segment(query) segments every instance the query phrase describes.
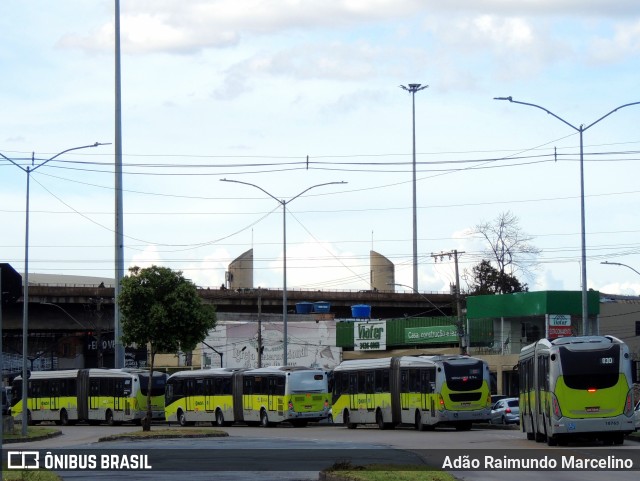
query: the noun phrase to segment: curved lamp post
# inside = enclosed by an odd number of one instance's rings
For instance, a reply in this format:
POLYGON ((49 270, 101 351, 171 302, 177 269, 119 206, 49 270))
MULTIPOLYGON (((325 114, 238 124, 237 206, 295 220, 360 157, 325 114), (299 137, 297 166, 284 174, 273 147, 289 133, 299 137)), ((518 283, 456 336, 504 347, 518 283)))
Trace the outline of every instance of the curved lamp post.
POLYGON ((226 179, 219 179, 222 181, 242 184, 254 187, 258 189, 282 205, 283 209, 283 302, 283 345, 284 349, 283 360, 285 367, 287 364, 287 265, 286 242, 286 205, 310 190, 322 186, 338 184, 344 184, 348 183, 344 181, 336 182, 331 182, 314 185, 304 190, 288 200, 283 200, 279 199, 258 185, 241 181, 226 179))
POLYGON ((23 341, 22 391, 22 404, 23 408, 22 417, 22 435, 27 436, 28 412, 27 406, 28 370, 28 360, 27 355, 28 344, 27 340, 28 336, 28 308, 29 296, 28 292, 29 284, 29 271, 28 267, 29 253, 29 207, 30 177, 31 173, 60 156, 68 152, 83 149, 96 147, 111 144, 95 142, 94 144, 76 147, 65 150, 44 161, 37 165, 34 165, 35 159, 32 153, 31 166, 24 167, 15 161, 0 153, 0 156, 14 165, 27 174, 26 189, 26 199, 25 240, 24 283, 23 292, 23 341))
POLYGON ((399 87, 412 94, 412 111, 413 141, 413 183, 412 181, 413 189, 412 193, 413 197, 413 214, 412 218, 413 232, 413 288, 416 292, 418 289, 418 265, 417 242, 417 209, 416 164, 416 141, 415 118, 415 93, 421 90, 428 88, 428 85, 414 84, 408 84, 408 86, 400 85, 399 87))
POLYGON ((604 261, 600 263, 602 264, 611 265, 623 266, 628 268, 632 270, 637 274, 640 275, 640 272, 632 267, 628 265, 621 263, 605 261, 604 261))
POLYGON ((593 126, 619 110, 626 107, 640 104, 640 102, 633 102, 619 106, 590 124, 586 126, 582 124, 575 126, 542 106, 530 103, 513 100, 511 96, 507 97, 495 97, 495 99, 537 108, 556 118, 579 133, 580 153, 580 188, 581 210, 581 271, 582 293, 582 313, 583 335, 587 335, 588 315, 587 288, 586 259, 586 241, 585 218, 584 181, 584 170, 583 133, 593 126))

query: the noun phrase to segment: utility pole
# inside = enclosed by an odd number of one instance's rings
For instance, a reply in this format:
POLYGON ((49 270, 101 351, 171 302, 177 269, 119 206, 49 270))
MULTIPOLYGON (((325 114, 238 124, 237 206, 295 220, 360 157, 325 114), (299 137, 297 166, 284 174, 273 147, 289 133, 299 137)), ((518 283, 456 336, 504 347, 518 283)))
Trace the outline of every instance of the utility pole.
POLYGON ((260 368, 262 367, 262 330, 261 326, 262 322, 261 317, 261 312, 262 302, 261 289, 258 289, 258 339, 257 337, 258 343, 258 350, 257 367, 260 368))
POLYGON ((439 254, 431 254, 431 255, 437 263, 438 257, 442 261, 446 257, 454 260, 455 270, 455 288, 456 306, 458 325, 458 333, 460 341, 460 350, 461 354, 465 354, 467 349, 467 342, 466 344, 464 325, 462 314, 462 306, 459 275, 458 260, 458 256, 465 252, 459 252, 456 250, 448 252, 442 252, 439 254))

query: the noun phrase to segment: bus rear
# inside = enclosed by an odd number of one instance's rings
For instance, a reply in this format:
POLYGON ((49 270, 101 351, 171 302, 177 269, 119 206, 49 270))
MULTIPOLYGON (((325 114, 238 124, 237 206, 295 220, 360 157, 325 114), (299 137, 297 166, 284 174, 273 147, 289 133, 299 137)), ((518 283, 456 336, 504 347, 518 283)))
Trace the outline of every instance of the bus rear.
POLYGON ((619 343, 610 343, 599 345, 587 342, 554 346, 550 352, 550 373, 551 387, 548 401, 551 407, 551 435, 585 434, 591 433, 605 441, 621 443, 624 435, 634 431, 633 414, 633 397, 629 357, 626 345, 619 343))
POLYGON ((302 422, 317 421, 328 419, 330 412, 330 403, 331 397, 328 391, 328 383, 327 374, 320 370, 295 370, 287 373, 286 390, 286 395, 288 407, 285 418, 290 421, 298 421, 302 422))

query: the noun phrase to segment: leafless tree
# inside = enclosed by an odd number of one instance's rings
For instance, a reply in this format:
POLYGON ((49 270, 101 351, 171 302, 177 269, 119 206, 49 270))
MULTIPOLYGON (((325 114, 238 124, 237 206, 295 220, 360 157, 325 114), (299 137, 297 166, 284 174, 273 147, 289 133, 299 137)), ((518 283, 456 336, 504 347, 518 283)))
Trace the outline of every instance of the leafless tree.
POLYGON ((477 234, 485 239, 489 247, 484 253, 485 258, 496 264, 497 269, 502 276, 509 274, 513 276, 520 273, 524 277, 529 279, 533 278, 533 271, 537 266, 537 257, 542 251, 530 243, 534 237, 523 232, 519 224, 519 219, 509 210, 498 215, 493 221, 481 223, 475 226, 471 233, 477 234))

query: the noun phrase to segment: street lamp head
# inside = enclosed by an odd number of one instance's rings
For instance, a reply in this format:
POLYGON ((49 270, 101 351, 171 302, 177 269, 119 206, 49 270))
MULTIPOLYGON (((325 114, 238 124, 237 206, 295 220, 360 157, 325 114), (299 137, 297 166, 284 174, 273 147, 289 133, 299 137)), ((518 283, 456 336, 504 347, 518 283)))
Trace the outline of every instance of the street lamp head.
POLYGON ((512 102, 513 102, 513 100, 511 96, 507 96, 509 97, 494 97, 494 100, 506 100, 512 102))
POLYGON ((408 86, 400 85, 399 87, 411 93, 414 93, 421 90, 425 89, 429 87, 428 85, 414 84, 408 84, 408 86))

